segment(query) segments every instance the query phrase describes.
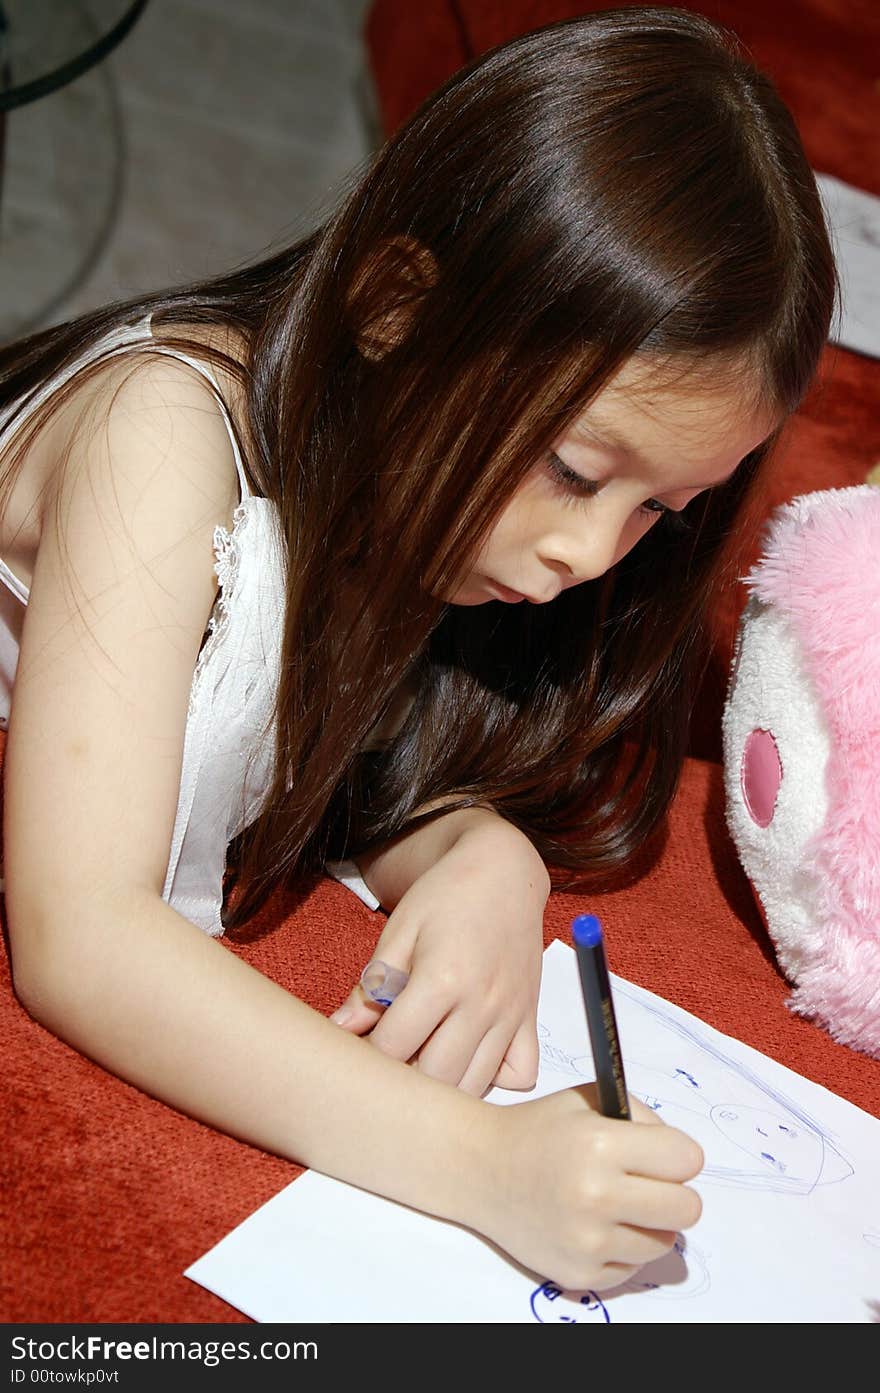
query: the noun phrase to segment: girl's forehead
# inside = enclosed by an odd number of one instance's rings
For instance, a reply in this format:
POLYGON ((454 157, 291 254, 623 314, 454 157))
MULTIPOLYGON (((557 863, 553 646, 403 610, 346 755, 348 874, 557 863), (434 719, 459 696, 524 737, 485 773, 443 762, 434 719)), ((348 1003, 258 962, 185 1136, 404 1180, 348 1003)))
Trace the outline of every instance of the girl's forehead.
POLYGON ((701 363, 636 355, 625 364, 577 418, 564 437, 573 447, 602 452, 599 466, 611 474, 622 471, 638 475, 650 489, 659 494, 695 491, 725 483, 743 460, 777 429, 784 414, 761 399, 754 370, 741 361, 705 359, 701 363))
POLYGON ((701 361, 633 355, 573 423, 572 434, 594 444, 596 439, 622 449, 632 449, 652 440, 664 441, 672 436, 681 447, 691 444, 703 454, 707 446, 725 441, 746 441, 741 453, 746 454, 776 429, 783 414, 765 400, 753 366, 743 360, 707 358, 701 361))

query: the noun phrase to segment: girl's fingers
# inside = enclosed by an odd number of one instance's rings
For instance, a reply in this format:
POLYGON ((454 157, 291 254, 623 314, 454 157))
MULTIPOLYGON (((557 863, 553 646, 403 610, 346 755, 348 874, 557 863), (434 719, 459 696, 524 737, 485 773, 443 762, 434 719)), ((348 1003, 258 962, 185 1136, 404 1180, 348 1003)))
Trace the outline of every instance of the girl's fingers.
POLYGON ((678 1236, 676 1231, 653 1229, 644 1229, 623 1224, 616 1227, 609 1243, 609 1259, 615 1263, 639 1267, 663 1257, 672 1250, 678 1236))
POLYGON ((671 1126, 658 1127, 638 1122, 606 1119, 604 1125, 613 1129, 615 1147, 619 1147, 620 1166, 629 1176, 680 1184, 694 1178, 700 1171, 704 1163, 703 1153, 699 1145, 686 1134, 671 1126))
POLYGON ((504 1028, 494 1027, 487 1031, 473 1050, 470 1059, 459 1077, 458 1084, 460 1089, 480 1098, 493 1085, 504 1058, 507 1047, 508 1030, 504 1028))
POLYGON ((406 1062, 416 1056, 444 1019, 449 1007, 435 995, 422 989, 417 978, 412 980, 392 1004, 385 1010, 370 1037, 371 1042, 391 1056, 406 1062))
POLYGON ((620 1222, 638 1228, 655 1231, 673 1229, 680 1231, 693 1226, 701 1216, 702 1200, 695 1190, 680 1184, 628 1175, 621 1177, 615 1192, 615 1212, 620 1222))
POLYGON ((509 1032, 502 1027, 495 1026, 487 1030, 484 1022, 475 1019, 462 1010, 455 1010, 447 1016, 421 1048, 416 1062, 420 1072, 460 1087, 478 1096, 489 1087, 505 1051, 509 1032))
MULTIPOLYGON (((386 1008, 370 999, 358 983, 343 1004, 329 1017, 332 1021, 354 1034, 362 1035, 372 1030, 380 1021, 386 1008)), ((409 972, 416 935, 402 919, 395 921, 393 914, 389 919, 376 944, 373 957, 405 972, 409 972)))
POLYGON ((639 1099, 629 1093, 628 1097, 632 1120, 651 1125, 666 1125, 662 1117, 655 1111, 647 1106, 639 1099))
POLYGON ((382 1016, 383 1007, 369 1000, 358 985, 352 992, 343 1004, 330 1016, 330 1020, 353 1034, 362 1035, 372 1030, 382 1016))
POLYGON ((535 1017, 531 1017, 520 1025, 505 1052, 493 1081, 495 1085, 506 1089, 521 1090, 531 1089, 536 1083, 538 1071, 539 1053, 535 1017))

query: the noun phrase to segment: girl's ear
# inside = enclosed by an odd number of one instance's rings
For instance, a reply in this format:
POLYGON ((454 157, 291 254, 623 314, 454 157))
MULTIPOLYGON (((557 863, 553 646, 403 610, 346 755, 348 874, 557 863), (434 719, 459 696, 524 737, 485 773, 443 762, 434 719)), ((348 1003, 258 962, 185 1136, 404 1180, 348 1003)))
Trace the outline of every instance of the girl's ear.
POLYGON ((362 262, 351 283, 346 302, 360 353, 370 361, 377 361, 403 341, 412 326, 425 295, 436 283, 439 273, 436 258, 430 250, 414 238, 399 234, 385 240, 362 262))

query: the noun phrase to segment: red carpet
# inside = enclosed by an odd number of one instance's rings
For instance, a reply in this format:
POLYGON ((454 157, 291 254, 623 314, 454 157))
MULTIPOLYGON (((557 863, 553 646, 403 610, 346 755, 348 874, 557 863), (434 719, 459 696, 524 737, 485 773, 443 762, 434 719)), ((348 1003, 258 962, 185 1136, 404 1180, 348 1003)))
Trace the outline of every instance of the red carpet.
MULTIPOLYGON (((181 1275, 184 1268, 299 1173, 293 1165, 208 1129, 120 1082, 58 1041, 27 1017, 11 991, 5 946, 0 957, 0 1033, 3 1125, 0 1184, 5 1201, 0 1254, 0 1321, 226 1322, 247 1319, 181 1275)), ((783 1006, 787 993, 723 824, 719 765, 704 757, 688 762, 671 819, 668 847, 660 865, 632 888, 600 897, 552 896, 546 918, 546 935, 567 938, 571 916, 588 908, 604 916, 612 970, 656 992, 880 1117, 880 1063, 834 1043, 825 1032, 792 1016, 783 1006)), ((880 50, 880 8, 865 2, 733 0, 704 7, 742 34, 796 112, 814 167, 880 194, 875 134, 880 127, 880 73, 869 62, 880 50)), ((582 5, 520 0, 418 0, 378 0, 368 33, 386 119, 390 128, 428 91, 473 53, 516 32, 584 9, 582 5)), ((277 896, 258 924, 276 930, 234 951, 324 1012, 339 1004, 366 961, 383 921, 334 882, 324 881, 300 906, 277 896)), ((828 351, 825 383, 799 414, 770 490, 768 505, 809 489, 859 483, 880 456, 880 363, 845 351, 828 351)), ((723 663, 708 679, 694 740, 695 753, 717 757, 723 663)), ((730 633, 739 601, 733 596, 718 613, 719 640, 730 633)), ((218 1039, 217 1069, 223 1069, 224 1043, 218 1039)))

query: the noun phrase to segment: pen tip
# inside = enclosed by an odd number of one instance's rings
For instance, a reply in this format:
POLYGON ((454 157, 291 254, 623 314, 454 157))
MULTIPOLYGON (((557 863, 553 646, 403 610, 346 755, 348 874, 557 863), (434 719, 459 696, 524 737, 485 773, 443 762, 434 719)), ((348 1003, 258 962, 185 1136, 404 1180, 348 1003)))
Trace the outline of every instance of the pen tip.
POLYGON ((572 923, 572 933, 575 943, 587 947, 593 947, 600 943, 603 937, 601 923, 597 915, 589 914, 582 914, 575 917, 572 923))

